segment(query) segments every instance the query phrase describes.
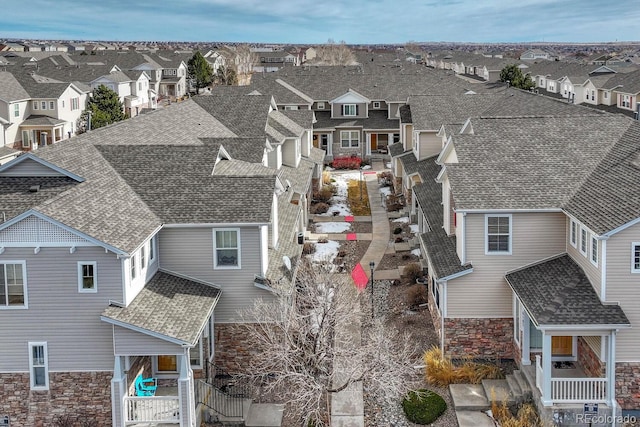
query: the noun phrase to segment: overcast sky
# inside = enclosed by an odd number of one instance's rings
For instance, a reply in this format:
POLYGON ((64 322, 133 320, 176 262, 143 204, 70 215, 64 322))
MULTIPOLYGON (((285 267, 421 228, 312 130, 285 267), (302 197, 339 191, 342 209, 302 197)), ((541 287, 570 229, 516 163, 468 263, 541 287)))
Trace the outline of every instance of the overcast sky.
POLYGON ((492 42, 583 42, 640 40, 640 0, 331 0, 50 0, 0 0, 0 38, 33 38, 40 39, 196 41, 261 42, 316 44, 326 42, 329 38, 354 44, 399 43, 411 41, 492 42))

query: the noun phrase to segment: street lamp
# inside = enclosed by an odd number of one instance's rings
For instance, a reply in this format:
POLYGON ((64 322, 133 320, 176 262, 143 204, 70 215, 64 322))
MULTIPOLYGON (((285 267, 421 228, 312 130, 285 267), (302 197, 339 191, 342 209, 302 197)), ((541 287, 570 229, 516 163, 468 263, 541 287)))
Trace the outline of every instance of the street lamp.
POLYGON ((375 311, 374 306, 375 308, 374 293, 374 274, 375 262, 370 260, 369 265, 371 272, 371 291, 372 311, 372 319, 374 319, 374 315, 375 311))
POLYGON ((360 192, 360 199, 362 202, 363 196, 363 171, 362 167, 359 168, 360 176, 359 186, 360 192))

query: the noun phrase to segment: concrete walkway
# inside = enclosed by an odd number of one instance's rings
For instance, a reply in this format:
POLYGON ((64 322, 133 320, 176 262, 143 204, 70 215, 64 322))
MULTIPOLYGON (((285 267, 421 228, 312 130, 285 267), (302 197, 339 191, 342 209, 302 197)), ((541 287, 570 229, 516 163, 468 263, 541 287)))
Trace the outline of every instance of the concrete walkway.
MULTIPOLYGON (((383 170, 384 163, 374 161, 372 171, 376 173, 364 174, 370 203, 372 227, 371 242, 360 263, 367 274, 370 278, 370 269, 369 264, 372 260, 378 265, 389 248, 389 238, 390 232, 389 223, 385 207, 378 203, 380 193, 377 177, 377 172, 383 170)), ((362 382, 352 383, 346 390, 331 395, 331 427, 364 427, 364 399, 362 382)), ((361 325, 358 320, 357 324, 347 325, 337 325, 336 334, 350 334, 353 345, 361 345, 361 325)), ((398 270, 389 270, 384 278, 392 278, 398 270)), ((341 360, 335 360, 338 372, 341 365, 341 360)), ((359 312, 360 308, 359 304, 353 309, 359 312)), ((340 382, 339 375, 335 382, 338 386, 340 382)), ((374 279, 381 279, 384 277, 376 277, 374 268, 374 279)))

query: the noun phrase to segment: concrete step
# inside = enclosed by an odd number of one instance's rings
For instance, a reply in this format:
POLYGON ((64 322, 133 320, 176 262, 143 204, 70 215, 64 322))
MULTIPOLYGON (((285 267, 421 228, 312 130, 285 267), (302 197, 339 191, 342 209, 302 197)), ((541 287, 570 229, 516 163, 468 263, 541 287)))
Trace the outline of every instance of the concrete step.
POLYGON ((274 404, 259 404, 253 403, 250 408, 245 423, 245 427, 280 427, 282 424, 284 405, 274 404))
POLYGON ((490 404, 483 387, 481 384, 452 384, 449 386, 455 410, 458 411, 484 411, 490 409, 490 404))
POLYGON ((500 403, 506 400, 508 405, 515 403, 515 399, 511 392, 509 385, 506 380, 496 379, 486 379, 482 381, 482 387, 484 391, 487 398, 490 402, 494 400, 500 403))
POLYGON ((515 370, 513 374, 521 389, 522 395, 524 401, 532 401, 532 392, 531 387, 524 373, 519 370, 515 370))
POLYGON ((521 403, 523 400, 523 394, 520 386, 519 385, 517 380, 513 374, 507 374, 505 378, 509 387, 511 394, 516 402, 517 403, 521 403))
POLYGON ((492 418, 488 416, 485 412, 475 411, 468 411, 464 410, 460 411, 456 410, 456 416, 458 423, 458 427, 495 427, 495 424, 492 418))

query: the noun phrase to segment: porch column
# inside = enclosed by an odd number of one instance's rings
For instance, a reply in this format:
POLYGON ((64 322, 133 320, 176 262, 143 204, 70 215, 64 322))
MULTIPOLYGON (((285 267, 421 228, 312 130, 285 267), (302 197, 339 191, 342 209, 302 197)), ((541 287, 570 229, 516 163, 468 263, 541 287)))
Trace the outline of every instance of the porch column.
POLYGON ((328 135, 327 148, 327 154, 328 156, 332 156, 333 154, 333 132, 330 132, 328 135))
POLYGON ((612 409, 612 416, 615 420, 617 403, 615 399, 615 384, 616 386, 615 377, 615 339, 617 331, 616 330, 612 330, 609 335, 607 342, 606 376, 607 378, 607 396, 608 404, 612 409))
POLYGON ((388 149, 388 147, 393 143, 394 139, 394 133, 389 133, 388 136, 387 147, 387 151, 388 149))
POLYGON ((177 355, 177 363, 179 372, 178 387, 178 393, 180 398, 181 416, 181 427, 196 427, 195 424, 196 419, 195 414, 195 403, 193 384, 193 376, 190 365, 189 349, 185 347, 183 355, 177 355))
POLYGON ((544 406, 552 406, 551 393, 552 359, 552 337, 547 331, 543 331, 542 366, 543 377, 542 380, 542 394, 541 399, 544 406))
POLYGON ((366 142, 364 155, 367 156, 367 155, 371 155, 371 134, 363 131, 363 133, 365 136, 365 140, 366 142))
POLYGON ((115 427, 120 427, 124 426, 124 410, 123 405, 124 401, 124 397, 127 393, 126 388, 126 376, 124 369, 123 357, 119 356, 115 356, 113 376, 111 382, 111 393, 112 415, 112 425, 115 427))
POLYGON ((521 365, 527 366, 531 364, 530 351, 530 325, 531 321, 526 311, 527 310, 521 310, 523 317, 523 333, 521 345, 521 365))

